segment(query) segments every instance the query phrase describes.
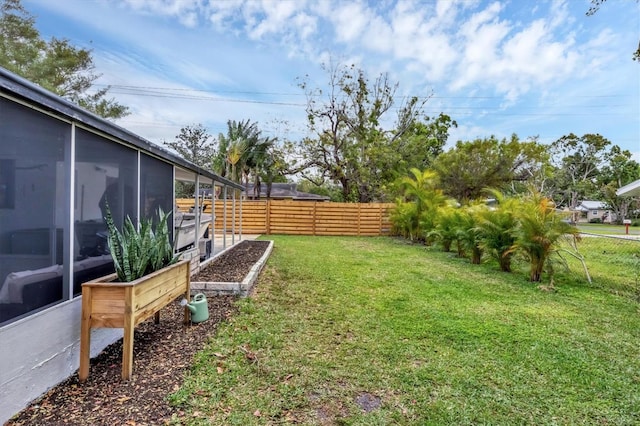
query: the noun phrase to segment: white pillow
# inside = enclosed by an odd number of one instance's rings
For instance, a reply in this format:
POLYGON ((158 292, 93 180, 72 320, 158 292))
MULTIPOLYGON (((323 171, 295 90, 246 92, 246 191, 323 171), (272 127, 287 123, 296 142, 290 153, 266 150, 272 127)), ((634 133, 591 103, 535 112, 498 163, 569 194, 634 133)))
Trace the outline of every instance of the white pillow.
POLYGON ((52 266, 35 270, 29 270, 14 272, 7 275, 0 291, 0 303, 22 303, 22 289, 25 285, 57 277, 62 275, 63 271, 62 265, 52 265, 52 266))

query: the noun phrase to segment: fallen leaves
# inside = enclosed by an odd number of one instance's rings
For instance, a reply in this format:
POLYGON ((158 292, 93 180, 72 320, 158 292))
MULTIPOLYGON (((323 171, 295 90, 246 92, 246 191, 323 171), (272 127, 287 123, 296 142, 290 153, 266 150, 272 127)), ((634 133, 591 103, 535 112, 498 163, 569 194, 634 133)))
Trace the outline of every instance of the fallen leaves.
MULTIPOLYGON (((91 360, 91 374, 85 383, 79 383, 76 374, 53 388, 9 421, 3 426, 17 426, 39 424, 118 424, 134 426, 167 424, 173 416, 185 416, 184 408, 171 406, 167 401, 168 395, 179 390, 186 370, 191 366, 194 354, 201 349, 215 333, 219 323, 230 319, 238 311, 232 296, 208 296, 209 320, 193 325, 182 324, 184 308, 177 301, 162 310, 160 324, 154 324, 152 319, 142 323, 135 329, 136 337, 134 343, 134 377, 129 381, 122 381, 120 377, 122 354, 122 340, 109 346, 98 356, 91 360)), ((214 279, 203 279, 207 281, 242 281, 237 279, 226 279, 223 274, 244 278, 257 260, 261 258, 269 243, 264 241, 243 241, 209 264, 209 273, 219 275, 214 279), (237 248, 243 251, 240 255, 237 248)), ((227 369, 224 363, 228 355, 218 352, 213 355, 217 358, 216 370, 223 375, 227 369)), ((245 356, 248 360, 257 360, 256 356, 247 345, 245 356)))

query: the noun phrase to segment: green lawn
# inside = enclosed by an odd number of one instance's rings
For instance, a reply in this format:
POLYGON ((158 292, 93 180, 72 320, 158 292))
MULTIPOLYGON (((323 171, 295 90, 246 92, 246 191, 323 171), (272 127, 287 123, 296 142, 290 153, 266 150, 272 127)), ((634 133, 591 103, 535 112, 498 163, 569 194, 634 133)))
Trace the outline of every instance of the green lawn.
MULTIPOLYGON (((582 232, 588 233, 610 235, 626 235, 627 233, 625 225, 606 224, 586 223, 580 223, 577 224, 578 229, 582 232)), ((628 231, 628 235, 636 236, 640 236, 640 227, 634 226, 629 226, 628 231)))
POLYGON ((240 313, 231 318, 199 356, 183 387, 171 396, 171 402, 181 407, 174 424, 250 425, 255 424, 444 425, 486 424, 499 425, 640 424, 640 305, 632 299, 574 281, 556 281, 557 292, 541 291, 521 273, 500 273, 494 264, 473 265, 452 255, 390 238, 366 238, 274 236, 275 248, 260 279, 255 297, 240 301, 240 313))

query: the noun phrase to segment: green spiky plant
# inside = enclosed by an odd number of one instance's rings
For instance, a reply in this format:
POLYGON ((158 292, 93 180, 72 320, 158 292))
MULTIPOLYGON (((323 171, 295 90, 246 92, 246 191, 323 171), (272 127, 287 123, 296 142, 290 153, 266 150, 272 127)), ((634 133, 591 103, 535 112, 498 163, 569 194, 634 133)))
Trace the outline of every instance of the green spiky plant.
POLYGON ((118 280, 122 282, 129 282, 177 262, 178 256, 174 255, 174 248, 170 242, 170 237, 167 226, 167 222, 171 212, 166 213, 159 207, 158 212, 158 222, 154 230, 153 219, 143 219, 138 230, 127 215, 122 232, 115 225, 107 202, 105 219, 108 229, 108 242, 118 280))

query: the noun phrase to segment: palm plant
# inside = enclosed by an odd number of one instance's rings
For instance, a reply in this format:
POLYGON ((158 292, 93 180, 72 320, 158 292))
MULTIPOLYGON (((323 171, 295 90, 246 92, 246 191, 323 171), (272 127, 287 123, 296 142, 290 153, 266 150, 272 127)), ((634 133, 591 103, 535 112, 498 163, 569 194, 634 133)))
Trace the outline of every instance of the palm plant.
POLYGON ((516 241, 515 231, 518 223, 516 215, 518 208, 518 198, 508 198, 498 191, 490 191, 498 203, 495 208, 485 210, 479 214, 477 224, 478 229, 480 233, 481 245, 484 251, 498 262, 501 271, 507 272, 511 272, 511 262, 513 255, 512 249, 516 241))
POLYGON ((230 179, 239 182, 240 178, 239 170, 243 169, 241 161, 245 154, 246 150, 246 146, 243 140, 232 140, 227 148, 226 153, 226 163, 228 167, 227 171, 230 179))
POLYGON ((245 165, 251 158, 252 152, 262 139, 260 136, 261 133, 256 124, 247 119, 243 121, 228 120, 227 125, 227 135, 219 134, 218 139, 218 154, 214 161, 214 170, 223 176, 229 177, 233 180, 240 182, 242 174, 245 169, 245 165))
POLYGON ((413 241, 415 237, 414 233, 416 229, 413 218, 416 217, 416 208, 415 204, 406 203, 401 199, 396 199, 396 205, 390 212, 390 220, 392 224, 392 233, 407 238, 413 241))
POLYGON ((143 219, 138 230, 127 215, 122 232, 115 225, 108 204, 106 204, 106 222, 108 229, 108 243, 118 280, 122 282, 129 282, 177 262, 178 256, 174 255, 174 247, 171 245, 167 222, 171 212, 165 214, 159 207, 158 212, 159 220, 154 230, 152 219, 143 219))
POLYGON ((404 209, 405 213, 409 213, 412 215, 404 220, 410 228, 409 234, 413 236, 417 239, 424 239, 427 234, 434 229, 438 208, 445 205, 447 200, 442 191, 436 188, 437 176, 434 172, 426 170, 422 171, 413 167, 410 171, 413 176, 402 177, 399 182, 403 195, 403 202, 408 202, 414 205, 414 209, 404 209))
POLYGON ((433 238, 439 241, 442 245, 443 251, 448 252, 451 250, 451 246, 454 241, 457 241, 456 229, 457 215, 457 208, 449 205, 441 207, 437 210, 437 214, 435 220, 435 226, 433 230, 427 234, 427 238, 433 238))
POLYGON ((481 233, 479 227, 477 226, 479 217, 482 212, 486 210, 485 204, 474 204, 457 210, 457 219, 454 226, 455 234, 460 247, 466 252, 470 253, 470 259, 472 264, 480 264, 482 256, 481 233))
POLYGON ((276 140, 272 138, 261 138, 252 141, 252 145, 247 147, 247 154, 244 164, 243 175, 246 186, 251 178, 253 179, 255 196, 259 198, 261 182, 261 176, 264 175, 268 177, 274 165, 274 160, 271 150, 276 140))
POLYGON ((523 200, 520 205, 517 214, 518 225, 516 229, 516 241, 511 251, 520 250, 526 254, 530 262, 530 281, 538 283, 541 279, 542 273, 552 253, 557 250, 557 244, 563 235, 575 235, 579 232, 576 227, 570 225, 564 221, 564 216, 556 211, 553 201, 532 190, 532 194, 523 200))

